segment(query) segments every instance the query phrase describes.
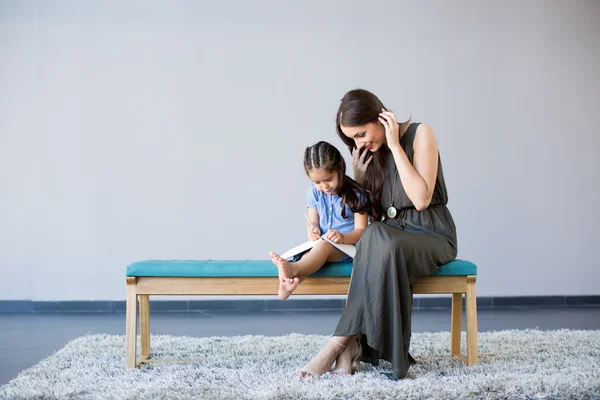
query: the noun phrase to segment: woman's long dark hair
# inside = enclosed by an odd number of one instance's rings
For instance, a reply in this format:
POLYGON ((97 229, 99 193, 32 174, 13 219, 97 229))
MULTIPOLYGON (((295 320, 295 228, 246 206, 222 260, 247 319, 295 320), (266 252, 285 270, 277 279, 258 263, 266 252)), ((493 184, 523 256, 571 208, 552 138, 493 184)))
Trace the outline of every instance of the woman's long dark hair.
MULTIPOLYGON (((351 153, 357 148, 354 140, 346 136, 341 129, 341 125, 349 127, 353 127, 365 125, 372 122, 380 123, 378 118, 383 109, 390 111, 373 93, 363 89, 356 89, 346 93, 342 99, 336 117, 336 130, 340 138, 348 147, 351 153)), ((381 204, 382 188, 384 181, 387 177, 386 162, 386 151, 387 147, 384 143, 383 148, 371 154, 374 158, 367 168, 363 184, 365 189, 371 194, 372 203, 370 209, 369 215, 373 221, 380 221, 382 216, 382 208, 381 204)), ((410 120, 400 124, 409 124, 410 120)))
POLYGON ((350 217, 345 215, 345 205, 347 204, 353 213, 364 213, 369 211, 370 207, 370 201, 367 192, 354 180, 346 175, 346 167, 345 162, 341 154, 337 148, 329 143, 324 141, 320 141, 314 145, 306 148, 304 156, 304 166, 306 173, 313 169, 323 169, 328 172, 338 174, 338 186, 335 191, 342 199, 342 216, 344 219, 350 217))

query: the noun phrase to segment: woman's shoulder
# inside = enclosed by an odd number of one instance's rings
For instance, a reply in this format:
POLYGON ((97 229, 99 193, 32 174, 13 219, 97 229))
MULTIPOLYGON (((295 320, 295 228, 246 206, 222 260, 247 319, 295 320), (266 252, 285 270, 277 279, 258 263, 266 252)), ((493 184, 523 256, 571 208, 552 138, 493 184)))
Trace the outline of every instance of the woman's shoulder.
POLYGON ((435 134, 431 126, 428 124, 424 122, 414 122, 410 124, 410 125, 407 129, 407 131, 411 129, 414 130, 415 138, 418 136, 435 136, 435 134))
POLYGON ((419 148, 428 147, 433 145, 436 146, 436 138, 434 130, 428 124, 423 122, 417 123, 412 123, 417 125, 415 126, 414 131, 413 148, 419 148))

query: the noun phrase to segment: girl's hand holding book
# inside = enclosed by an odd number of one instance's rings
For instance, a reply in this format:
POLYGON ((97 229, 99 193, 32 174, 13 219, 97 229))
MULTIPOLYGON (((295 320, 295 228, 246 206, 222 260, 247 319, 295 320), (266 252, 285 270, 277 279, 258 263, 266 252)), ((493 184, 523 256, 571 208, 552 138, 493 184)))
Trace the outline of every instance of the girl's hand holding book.
POLYGON ((335 243, 338 243, 343 244, 344 242, 344 235, 338 231, 334 229, 329 231, 328 232, 326 236, 327 238, 335 243))

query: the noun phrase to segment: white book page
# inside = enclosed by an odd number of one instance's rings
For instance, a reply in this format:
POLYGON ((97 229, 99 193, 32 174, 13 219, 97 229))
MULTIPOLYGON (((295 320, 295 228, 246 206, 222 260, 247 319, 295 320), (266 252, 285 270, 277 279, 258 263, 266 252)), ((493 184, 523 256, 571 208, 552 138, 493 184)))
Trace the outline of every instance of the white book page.
POLYGON ((315 245, 318 241, 318 239, 314 241, 308 241, 301 244, 291 249, 280 255, 283 259, 287 259, 303 252, 315 246, 315 245))

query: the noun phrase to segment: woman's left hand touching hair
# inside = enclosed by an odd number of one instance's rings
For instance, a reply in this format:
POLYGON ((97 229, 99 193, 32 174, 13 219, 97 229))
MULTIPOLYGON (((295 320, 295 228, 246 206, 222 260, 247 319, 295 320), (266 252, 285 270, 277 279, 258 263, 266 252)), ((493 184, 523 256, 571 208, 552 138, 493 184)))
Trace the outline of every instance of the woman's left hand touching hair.
POLYGON ((393 113, 389 112, 382 108, 382 111, 379 115, 379 120, 385 128, 387 146, 392 150, 400 148, 399 135, 399 126, 393 113))

